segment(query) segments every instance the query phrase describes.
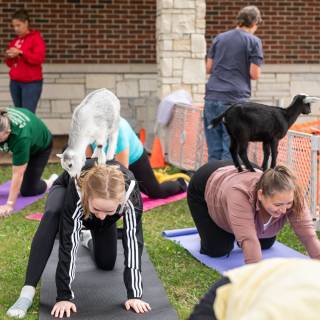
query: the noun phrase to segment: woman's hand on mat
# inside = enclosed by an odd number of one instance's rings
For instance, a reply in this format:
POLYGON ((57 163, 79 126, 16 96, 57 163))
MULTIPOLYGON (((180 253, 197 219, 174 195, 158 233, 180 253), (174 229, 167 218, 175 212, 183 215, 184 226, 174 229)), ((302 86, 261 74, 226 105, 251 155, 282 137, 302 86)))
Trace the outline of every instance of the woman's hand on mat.
POLYGON ((1 217, 5 217, 8 216, 11 212, 12 214, 13 208, 13 206, 8 204, 0 206, 0 219, 1 217))
POLYGON ((150 305, 142 300, 138 299, 130 299, 125 302, 125 307, 127 311, 131 308, 137 313, 144 313, 150 311, 151 309, 150 305))
POLYGON ((75 304, 69 301, 58 301, 54 306, 51 312, 51 315, 55 317, 63 318, 64 316, 65 313, 66 315, 66 317, 70 317, 71 313, 71 311, 76 312, 77 312, 75 304))

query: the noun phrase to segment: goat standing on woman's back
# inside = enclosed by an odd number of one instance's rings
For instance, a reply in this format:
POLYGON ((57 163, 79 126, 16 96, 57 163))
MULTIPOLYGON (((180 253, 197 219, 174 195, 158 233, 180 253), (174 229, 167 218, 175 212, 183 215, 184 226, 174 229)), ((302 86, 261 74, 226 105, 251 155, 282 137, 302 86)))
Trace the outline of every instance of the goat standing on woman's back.
POLYGON ((85 163, 85 151, 89 144, 96 142, 97 146, 92 157, 97 157, 99 164, 104 163, 109 160, 114 158, 117 143, 120 115, 120 101, 112 92, 104 88, 93 91, 87 95, 77 108, 74 110, 71 123, 71 129, 69 134, 68 147, 63 153, 57 155, 61 160, 61 165, 72 177, 79 176, 81 169, 85 163), (108 142, 108 151, 106 156, 103 150, 108 142))
POLYGON ((254 171, 252 166, 247 157, 247 150, 249 141, 261 141, 263 144, 264 158, 262 166, 263 170, 267 170, 268 161, 270 154, 270 148, 272 156, 271 168, 275 167, 276 163, 278 144, 280 139, 284 137, 291 126, 296 120, 300 114, 309 114, 311 111, 310 104, 320 100, 320 98, 308 96, 304 94, 300 94, 295 96, 291 104, 286 108, 275 107, 252 102, 233 104, 229 109, 219 116, 211 121, 210 127, 214 127, 223 121, 230 136, 230 151, 234 164, 240 172, 243 170, 239 162, 238 154, 248 170, 254 171))

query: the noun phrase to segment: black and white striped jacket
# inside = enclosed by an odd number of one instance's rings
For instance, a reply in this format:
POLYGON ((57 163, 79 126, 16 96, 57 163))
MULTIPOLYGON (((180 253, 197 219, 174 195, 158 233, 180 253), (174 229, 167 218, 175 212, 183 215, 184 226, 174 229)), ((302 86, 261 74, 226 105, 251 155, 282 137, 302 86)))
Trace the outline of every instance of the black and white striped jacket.
MULTIPOLYGON (((89 229, 98 228, 116 223, 117 220, 123 217, 124 230, 122 240, 125 260, 124 281, 127 291, 127 295, 128 299, 135 298, 141 298, 143 289, 142 285, 141 270, 141 258, 143 247, 143 238, 141 217, 143 209, 141 195, 137 184, 132 173, 127 169, 114 161, 110 161, 106 164, 118 164, 125 177, 126 185, 126 200, 122 207, 119 207, 114 215, 106 217, 106 219, 102 221, 95 218, 91 219, 83 220, 83 210, 78 192, 74 181, 66 172, 58 179, 59 183, 63 183, 67 189, 65 198, 64 209, 61 220, 60 227, 60 235, 59 260, 56 272, 57 301, 72 300, 74 296, 71 286, 75 276, 75 264, 82 225, 86 226, 89 229)), ((93 164, 93 160, 88 160, 84 169, 90 168, 93 164)))

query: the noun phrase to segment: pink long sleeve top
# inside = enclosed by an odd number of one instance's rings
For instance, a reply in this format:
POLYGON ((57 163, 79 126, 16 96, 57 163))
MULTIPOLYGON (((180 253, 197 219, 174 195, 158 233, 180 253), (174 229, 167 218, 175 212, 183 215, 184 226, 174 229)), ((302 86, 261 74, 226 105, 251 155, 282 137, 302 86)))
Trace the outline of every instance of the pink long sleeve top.
POLYGON ((245 259, 245 263, 252 263, 260 261, 262 257, 261 249, 259 239, 274 237, 283 227, 288 219, 295 233, 307 250, 310 257, 320 259, 320 242, 315 231, 309 209, 306 204, 301 215, 297 217, 292 209, 287 211, 286 215, 279 218, 274 218, 269 225, 265 228, 260 214, 261 207, 256 195, 255 186, 262 174, 261 170, 254 172, 244 171, 240 173, 234 166, 227 166, 219 169, 212 173, 207 182, 205 190, 205 200, 207 204, 210 216, 219 227, 230 233, 234 234, 243 251, 245 259))

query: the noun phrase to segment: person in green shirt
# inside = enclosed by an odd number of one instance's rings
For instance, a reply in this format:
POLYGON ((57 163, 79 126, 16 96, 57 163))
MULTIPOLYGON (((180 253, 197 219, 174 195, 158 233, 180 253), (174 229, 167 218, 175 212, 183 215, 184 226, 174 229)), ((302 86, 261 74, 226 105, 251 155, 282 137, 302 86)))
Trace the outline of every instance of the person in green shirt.
POLYGON ((41 176, 49 158, 52 148, 52 136, 45 124, 30 111, 24 108, 12 108, 10 107, 0 111, 0 151, 12 153, 12 179, 8 198, 6 204, 0 206, 0 217, 6 216, 12 212, 19 193, 23 196, 32 196, 40 194, 46 191, 52 184, 57 176, 53 175, 47 180, 41 180, 41 176))

